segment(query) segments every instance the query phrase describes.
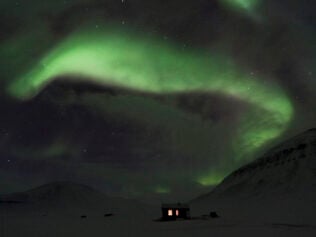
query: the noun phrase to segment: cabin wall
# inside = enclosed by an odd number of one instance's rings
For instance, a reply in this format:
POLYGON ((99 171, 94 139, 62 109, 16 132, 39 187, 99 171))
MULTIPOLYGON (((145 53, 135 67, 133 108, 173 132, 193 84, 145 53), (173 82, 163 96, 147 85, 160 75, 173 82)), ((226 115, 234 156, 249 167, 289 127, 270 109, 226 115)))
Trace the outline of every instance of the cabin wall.
POLYGON ((164 220, 176 220, 178 218, 189 219, 190 217, 190 213, 189 209, 185 208, 162 208, 162 216, 164 220), (172 216, 169 216, 168 213, 169 210, 172 210, 172 216), (176 216, 176 210, 180 211, 178 216, 176 216))
POLYGON ((189 219, 190 217, 190 213, 188 209, 178 209, 179 211, 179 216, 176 218, 180 218, 189 219))

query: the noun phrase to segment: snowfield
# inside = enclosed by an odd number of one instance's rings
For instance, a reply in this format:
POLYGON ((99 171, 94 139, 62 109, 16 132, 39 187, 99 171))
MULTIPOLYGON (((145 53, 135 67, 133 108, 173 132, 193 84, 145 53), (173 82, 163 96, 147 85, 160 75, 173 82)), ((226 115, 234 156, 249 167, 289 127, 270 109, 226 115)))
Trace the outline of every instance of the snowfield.
POLYGON ((155 222, 130 216, 129 218, 116 216, 112 218, 106 218, 95 215, 90 215, 85 219, 81 219, 78 215, 77 217, 53 216, 42 217, 28 216, 21 217, 13 216, 1 219, 1 236, 6 237, 22 237, 29 236, 35 237, 40 236, 51 237, 90 236, 171 236, 197 236, 201 237, 206 236, 260 236, 264 237, 271 236, 284 236, 288 237, 295 236, 316 236, 316 227, 311 225, 271 222, 264 223, 260 221, 252 220, 247 221, 243 220, 222 218, 216 219, 166 222, 155 222))

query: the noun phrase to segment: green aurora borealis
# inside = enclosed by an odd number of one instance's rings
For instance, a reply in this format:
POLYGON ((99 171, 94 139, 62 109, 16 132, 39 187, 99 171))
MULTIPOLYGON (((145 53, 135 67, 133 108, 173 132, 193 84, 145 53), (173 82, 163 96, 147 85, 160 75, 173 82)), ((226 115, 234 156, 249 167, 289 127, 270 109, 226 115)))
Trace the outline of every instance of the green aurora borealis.
MULTIPOLYGON (((159 42, 152 39, 143 39, 135 34, 122 33, 116 30, 103 30, 103 32, 80 32, 72 35, 41 60, 37 66, 10 86, 11 94, 22 99, 28 98, 37 94, 47 84, 53 79, 63 75, 74 76, 100 84, 121 87, 139 91, 159 94, 168 93, 191 92, 217 92, 246 101, 254 107, 256 112, 259 107, 263 114, 261 120, 270 120, 269 126, 257 126, 248 128, 249 119, 253 117, 251 113, 245 117, 240 126, 239 138, 237 140, 239 144, 239 154, 235 159, 240 159, 259 148, 268 141, 277 137, 285 130, 292 117, 293 111, 290 100, 278 86, 272 84, 264 85, 251 76, 241 72, 230 60, 221 55, 196 51, 180 49, 175 45, 159 42)), ((204 185, 213 185, 215 180, 220 180, 211 174, 198 178, 198 182, 204 185)))
POLYGON ((259 6, 260 0, 222 0, 223 4, 225 4, 229 7, 230 7, 235 10, 239 11, 239 10, 251 12, 257 7, 259 6))
MULTIPOLYGON (((0 164, 3 171, 0 177, 5 180, 9 172, 16 180, 28 178, 30 183, 36 184, 57 179, 73 179, 77 182, 90 183, 114 194, 136 197, 152 193, 162 196, 179 192, 190 197, 219 183, 231 171, 253 159, 267 147, 296 129, 301 129, 300 120, 313 125, 314 111, 307 115, 300 111, 312 111, 313 101, 302 105, 308 99, 314 101, 306 91, 313 95, 312 64, 307 52, 313 55, 312 42, 307 36, 315 34, 307 28, 300 28, 300 20, 286 23, 287 13, 279 16, 275 2, 256 0, 228 0, 185 2, 177 0, 162 2, 107 0, 84 0, 56 1, 48 3, 33 0, 27 6, 21 1, 14 5, 9 1, 3 1, 0 6, 6 12, 0 20, 6 22, 0 48, 1 60, 2 112, 5 124, 0 130, 0 148, 3 152, 4 161, 0 164)), ((288 8, 294 11, 298 8, 294 3, 288 8)))

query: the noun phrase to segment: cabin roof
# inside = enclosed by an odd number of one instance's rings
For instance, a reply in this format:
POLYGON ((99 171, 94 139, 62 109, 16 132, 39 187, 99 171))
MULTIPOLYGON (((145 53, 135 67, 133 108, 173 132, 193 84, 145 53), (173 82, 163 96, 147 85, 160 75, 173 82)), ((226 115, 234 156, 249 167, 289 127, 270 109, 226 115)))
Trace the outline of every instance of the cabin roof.
POLYGON ((162 206, 162 208, 188 208, 189 210, 189 206, 188 204, 180 203, 163 203, 162 206))

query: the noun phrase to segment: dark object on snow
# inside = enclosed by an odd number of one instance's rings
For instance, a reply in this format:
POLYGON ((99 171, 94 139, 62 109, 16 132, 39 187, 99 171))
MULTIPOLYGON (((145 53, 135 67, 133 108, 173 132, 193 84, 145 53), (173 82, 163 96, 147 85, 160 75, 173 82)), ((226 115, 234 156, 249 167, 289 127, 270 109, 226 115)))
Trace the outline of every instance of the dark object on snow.
POLYGON ((179 218, 186 219, 190 219, 190 209, 188 204, 176 203, 178 204, 162 204, 162 220, 166 221, 169 220, 175 220, 179 218))
POLYGON ((103 215, 105 216, 103 217, 109 217, 115 215, 112 213, 108 213, 103 215))
POLYGON ((218 218, 219 217, 217 213, 215 212, 210 212, 210 215, 208 215, 212 218, 218 218))
POLYGON ((82 215, 81 218, 87 218, 87 216, 86 215, 82 215))

